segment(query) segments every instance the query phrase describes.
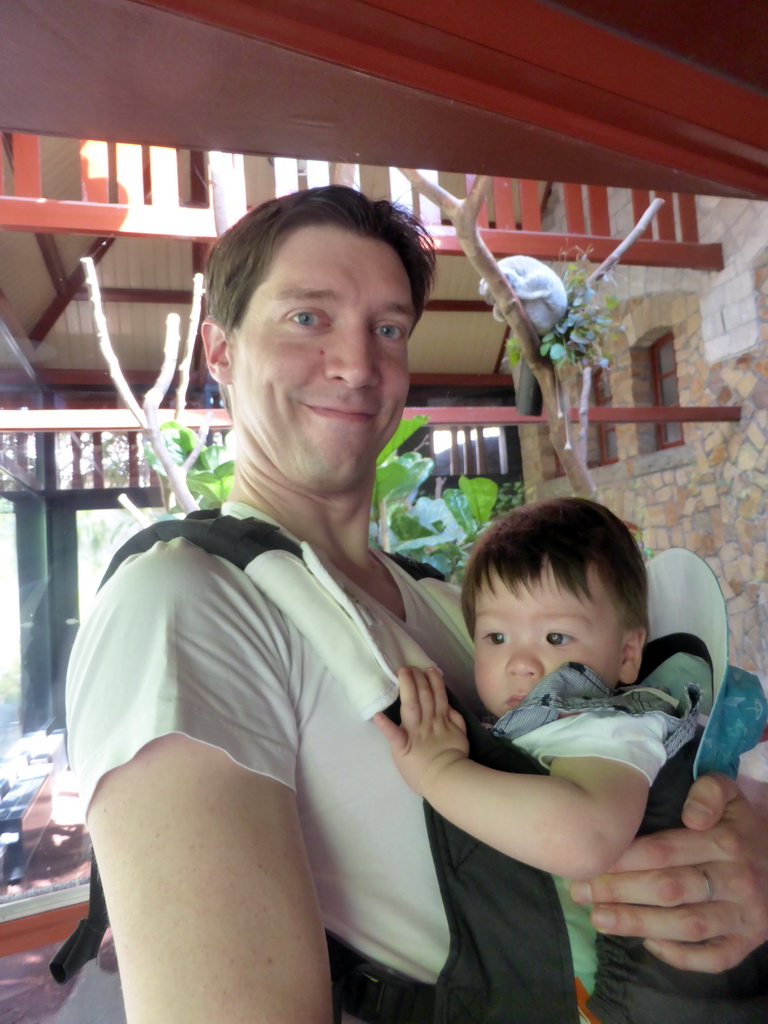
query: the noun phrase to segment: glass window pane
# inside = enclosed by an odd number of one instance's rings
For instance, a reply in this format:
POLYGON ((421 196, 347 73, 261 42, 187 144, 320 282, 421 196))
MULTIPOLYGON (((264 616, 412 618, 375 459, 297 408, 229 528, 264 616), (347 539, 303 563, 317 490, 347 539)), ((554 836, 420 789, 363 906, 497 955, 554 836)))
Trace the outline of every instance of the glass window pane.
POLYGON ((669 406, 678 404, 678 397, 677 382, 675 376, 668 376, 661 379, 661 387, 662 405, 669 406))
POLYGON ((679 444, 683 442, 682 424, 678 423, 669 423, 664 425, 664 443, 667 445, 679 444))
POLYGON ((657 347, 658 361, 661 375, 675 372, 675 362, 674 345, 671 337, 669 340, 661 344, 657 347))
POLYGON ((604 436, 605 455, 606 461, 618 461, 618 448, 617 437, 615 429, 610 429, 604 436))
POLYGON ((21 737, 20 714, 21 688, 21 638, 19 588, 16 541, 16 520, 14 506, 9 500, 0 498, 0 607, 3 611, 0 621, 0 759, 4 758, 13 745, 21 737))

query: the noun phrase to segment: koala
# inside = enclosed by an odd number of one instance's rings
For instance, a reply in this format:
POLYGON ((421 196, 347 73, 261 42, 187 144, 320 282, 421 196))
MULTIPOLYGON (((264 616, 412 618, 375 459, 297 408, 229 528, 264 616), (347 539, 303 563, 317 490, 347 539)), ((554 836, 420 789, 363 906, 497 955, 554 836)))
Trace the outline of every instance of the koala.
MULTIPOLYGON (((563 282, 554 270, 533 257, 517 255, 503 258, 498 262, 498 266, 516 292, 522 302, 531 321, 539 336, 543 336, 551 330, 565 314, 567 307, 567 296, 563 282)), ((479 287, 480 295, 490 304, 494 303, 487 284, 482 278, 479 287)), ((493 313, 495 320, 504 321, 498 308, 494 305, 493 313)))

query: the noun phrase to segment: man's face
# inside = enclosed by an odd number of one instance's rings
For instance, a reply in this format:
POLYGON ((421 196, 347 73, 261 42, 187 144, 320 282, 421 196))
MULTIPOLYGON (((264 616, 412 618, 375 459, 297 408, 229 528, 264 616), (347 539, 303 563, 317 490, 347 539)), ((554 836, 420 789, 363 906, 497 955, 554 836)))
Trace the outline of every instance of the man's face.
POLYGON ((305 492, 328 495, 371 489, 376 457, 399 423, 408 388, 407 343, 414 321, 410 284, 400 259, 388 244, 331 226, 310 226, 293 231, 277 244, 269 272, 252 295, 240 328, 216 342, 216 325, 208 325, 207 350, 212 371, 221 384, 233 384, 230 394, 238 437, 238 465, 258 490, 263 481, 305 492))
POLYGON ((619 613, 598 574, 590 567, 586 577, 591 597, 579 596, 559 587, 549 569, 529 590, 523 587, 513 593, 499 578, 477 593, 475 631, 475 680, 479 696, 488 710, 498 718, 517 706, 539 681, 570 660, 580 663, 594 670, 611 689, 619 683, 630 684, 636 681, 645 634, 643 629, 628 629, 622 625, 619 613))

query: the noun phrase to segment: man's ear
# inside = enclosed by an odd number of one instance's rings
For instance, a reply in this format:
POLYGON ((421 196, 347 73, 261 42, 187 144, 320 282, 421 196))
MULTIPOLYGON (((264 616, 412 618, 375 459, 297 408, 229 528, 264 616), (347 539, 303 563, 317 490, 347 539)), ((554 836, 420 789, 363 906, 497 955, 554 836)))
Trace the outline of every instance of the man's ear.
POLYGON ((220 385, 228 385, 232 383, 232 356, 231 345, 222 327, 211 319, 205 319, 200 328, 208 364, 211 374, 220 385))
POLYGON ((625 685, 629 685, 636 682, 639 673, 646 636, 646 630, 639 628, 625 633, 622 650, 622 663, 619 675, 619 682, 625 685))

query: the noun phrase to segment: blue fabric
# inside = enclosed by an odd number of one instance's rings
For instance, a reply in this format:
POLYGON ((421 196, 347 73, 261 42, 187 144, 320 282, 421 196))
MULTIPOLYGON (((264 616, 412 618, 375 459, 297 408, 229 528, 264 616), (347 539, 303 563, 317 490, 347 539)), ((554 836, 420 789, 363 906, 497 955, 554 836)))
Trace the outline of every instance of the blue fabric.
POLYGON ((738 771, 740 756, 758 743, 768 718, 768 704, 757 676, 729 664, 725 677, 715 699, 700 745, 694 768, 694 777, 710 771, 719 771, 735 779, 738 771))
POLYGON ((668 758, 672 756, 695 734, 699 700, 704 682, 711 685, 711 670, 701 659, 678 653, 668 660, 640 684, 610 689, 594 671, 576 661, 566 663, 536 684, 518 707, 512 709, 496 721, 492 728, 493 734, 511 741, 557 719, 563 711, 570 713, 611 712, 638 716, 648 713, 662 714, 667 721, 669 731, 664 743, 668 758), (660 686, 660 679, 666 684, 676 684, 660 686), (674 699, 664 698, 664 692, 674 699))

